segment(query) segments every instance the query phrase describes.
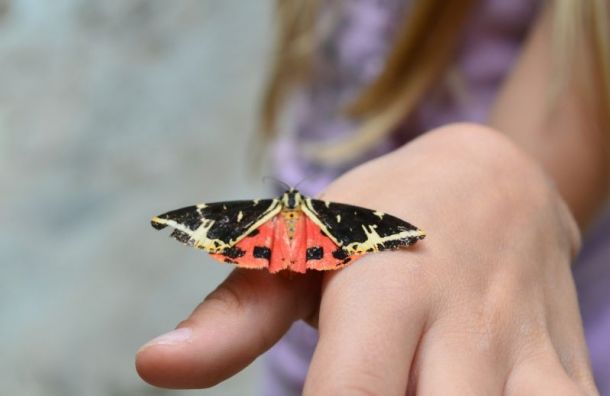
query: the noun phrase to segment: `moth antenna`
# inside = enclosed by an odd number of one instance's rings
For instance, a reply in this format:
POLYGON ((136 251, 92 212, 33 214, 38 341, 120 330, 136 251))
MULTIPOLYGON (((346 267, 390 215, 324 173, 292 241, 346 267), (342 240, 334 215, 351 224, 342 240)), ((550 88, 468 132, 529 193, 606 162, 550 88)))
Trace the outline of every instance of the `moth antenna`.
POLYGON ((265 182, 269 180, 274 182, 282 186, 287 190, 290 190, 291 188, 289 185, 282 181, 278 179, 271 176, 263 176, 262 181, 265 182))
POLYGON ((297 183, 294 188, 297 189, 301 184, 310 179, 314 176, 312 175, 311 174, 306 176, 297 183))

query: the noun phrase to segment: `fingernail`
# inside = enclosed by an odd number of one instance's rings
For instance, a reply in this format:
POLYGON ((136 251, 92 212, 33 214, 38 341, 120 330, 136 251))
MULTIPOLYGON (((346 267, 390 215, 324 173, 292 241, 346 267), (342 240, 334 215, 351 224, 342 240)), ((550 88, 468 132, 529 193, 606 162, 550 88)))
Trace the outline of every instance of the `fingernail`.
POLYGON ((176 345, 191 342, 192 330, 193 329, 186 327, 182 328, 179 328, 164 334, 153 339, 141 347, 138 351, 139 352, 149 347, 159 345, 176 345))

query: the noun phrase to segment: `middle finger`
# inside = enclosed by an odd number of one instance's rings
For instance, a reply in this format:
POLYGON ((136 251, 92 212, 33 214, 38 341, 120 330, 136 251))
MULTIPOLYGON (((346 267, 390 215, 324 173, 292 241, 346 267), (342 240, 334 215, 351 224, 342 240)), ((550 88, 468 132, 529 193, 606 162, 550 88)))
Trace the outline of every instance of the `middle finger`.
POLYGON ((410 252, 386 252, 365 257, 339 273, 329 274, 325 285, 319 313, 319 341, 315 351, 305 385, 304 394, 326 395, 339 392, 354 394, 382 394, 386 395, 405 394, 411 362, 424 327, 428 308, 423 285, 418 286, 415 277, 418 265, 415 261, 416 251, 410 252))

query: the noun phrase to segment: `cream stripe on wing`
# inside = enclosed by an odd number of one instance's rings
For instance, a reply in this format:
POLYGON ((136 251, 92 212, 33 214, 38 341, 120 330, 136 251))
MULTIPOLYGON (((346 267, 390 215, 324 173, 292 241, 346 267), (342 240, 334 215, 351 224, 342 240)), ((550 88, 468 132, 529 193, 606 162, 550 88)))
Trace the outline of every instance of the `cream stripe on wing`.
POLYGON ((316 214, 316 212, 311 203, 311 198, 305 198, 302 202, 301 206, 301 210, 310 218, 310 220, 320 227, 320 229, 324 231, 326 236, 327 236, 338 246, 343 246, 328 230, 325 224, 321 222, 321 221, 316 214))
POLYGON ((365 252, 369 249, 373 249, 373 251, 379 251, 379 244, 383 245, 385 243, 391 241, 402 240, 415 237, 418 238, 426 235, 423 231, 418 229, 414 230, 408 230, 383 237, 377 233, 375 224, 369 226, 362 224, 362 228, 367 238, 367 240, 363 242, 354 242, 344 247, 350 254, 355 253, 361 253, 365 252), (355 246, 359 247, 356 250, 355 246))

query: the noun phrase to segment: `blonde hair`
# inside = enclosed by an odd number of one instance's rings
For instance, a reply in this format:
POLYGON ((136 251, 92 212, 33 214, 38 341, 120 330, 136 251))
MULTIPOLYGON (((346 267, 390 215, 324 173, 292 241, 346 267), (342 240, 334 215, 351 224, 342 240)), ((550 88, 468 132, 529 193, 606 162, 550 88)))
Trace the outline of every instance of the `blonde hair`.
MULTIPOLYGON (((349 139, 333 145, 304 147, 305 153, 312 160, 328 165, 334 165, 354 159, 381 138, 389 134, 415 107, 424 95, 448 70, 456 48, 457 38, 473 8, 478 2, 474 0, 451 1, 441 0, 420 0, 413 3, 388 55, 383 69, 376 79, 360 93, 345 110, 346 115, 357 118, 361 121, 359 129, 349 139)), ((557 81, 567 80, 574 71, 569 67, 577 58, 571 55, 583 43, 587 43, 589 56, 578 73, 583 85, 597 88, 583 90, 597 110, 600 123, 607 129, 610 125, 610 45, 608 31, 608 11, 604 0, 554 0, 554 43, 557 62, 557 81)), ((275 57, 268 85, 263 97, 260 118, 260 130, 266 138, 276 135, 276 122, 282 106, 292 89, 306 82, 310 76, 312 56, 325 32, 319 20, 321 0, 277 0, 278 32, 275 57)), ((557 83, 557 93, 563 84, 557 83)), ((339 2, 329 2, 339 6, 339 2)))
POLYGON ((554 0, 553 47, 555 62, 554 90, 551 94, 557 96, 570 78, 575 78, 581 89, 584 98, 596 114, 595 124, 609 135, 607 149, 610 149, 610 83, 610 38, 608 18, 610 14, 606 5, 606 0, 554 0))

